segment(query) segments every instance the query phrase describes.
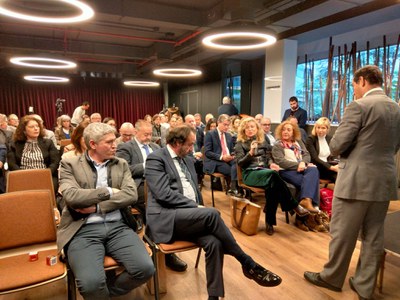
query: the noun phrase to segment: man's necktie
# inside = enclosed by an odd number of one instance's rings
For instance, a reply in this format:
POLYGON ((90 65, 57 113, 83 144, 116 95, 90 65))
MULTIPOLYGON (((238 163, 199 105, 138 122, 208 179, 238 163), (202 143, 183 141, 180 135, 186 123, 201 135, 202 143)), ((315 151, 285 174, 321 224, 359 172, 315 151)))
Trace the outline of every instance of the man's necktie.
POLYGON ((144 151, 145 149, 146 157, 147 159, 147 157, 150 153, 149 147, 146 143, 144 146, 143 144, 144 151))
POLYGON ((192 177, 186 165, 183 160, 179 157, 176 157, 177 160, 181 169, 181 170, 185 176, 188 180, 194 191, 196 196, 196 202, 198 202, 197 195, 197 190, 194 182, 192 179, 192 177))
POLYGON ((222 155, 226 155, 228 154, 226 146, 224 137, 224 133, 221 133, 221 137, 220 142, 221 140, 222 155))

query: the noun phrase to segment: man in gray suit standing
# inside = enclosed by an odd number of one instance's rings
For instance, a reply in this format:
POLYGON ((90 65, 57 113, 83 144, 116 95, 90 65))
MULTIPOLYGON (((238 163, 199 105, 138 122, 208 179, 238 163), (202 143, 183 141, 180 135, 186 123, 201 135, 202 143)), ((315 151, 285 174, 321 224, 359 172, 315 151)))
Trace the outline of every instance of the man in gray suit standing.
POLYGON ((304 272, 304 278, 314 284, 335 291, 341 291, 348 269, 358 236, 360 231, 362 245, 360 255, 354 276, 349 279, 350 286, 358 295, 359 299, 370 299, 373 295, 378 271, 384 248, 384 222, 390 200, 397 199, 395 155, 400 147, 400 108, 396 103, 386 96, 381 87, 383 83, 382 74, 378 67, 369 65, 356 71, 353 80, 353 88, 356 101, 347 106, 342 120, 330 143, 331 155, 340 155, 339 170, 334 192, 331 228, 332 239, 329 246, 329 259, 320 273, 304 272))
POLYGON ((281 284, 281 278, 258 264, 242 250, 223 221, 219 212, 214 208, 209 208, 202 206, 203 202, 201 193, 198 188, 193 159, 187 156, 193 149, 195 142, 195 129, 187 125, 171 128, 167 137, 167 146, 152 153, 147 157, 145 175, 149 189, 147 213, 147 224, 146 231, 156 243, 169 243, 175 240, 182 240, 193 241, 203 248, 206 254, 206 272, 209 300, 216 300, 224 296, 224 288, 222 272, 224 254, 232 255, 241 263, 243 272, 245 276, 256 281, 259 285, 271 287, 281 284))

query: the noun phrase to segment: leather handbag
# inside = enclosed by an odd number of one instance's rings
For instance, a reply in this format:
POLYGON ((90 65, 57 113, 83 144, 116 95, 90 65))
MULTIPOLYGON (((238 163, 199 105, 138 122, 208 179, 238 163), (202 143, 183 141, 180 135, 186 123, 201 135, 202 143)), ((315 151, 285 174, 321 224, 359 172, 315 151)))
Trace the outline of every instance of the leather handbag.
POLYGON ((258 225, 261 212, 261 206, 260 206, 249 201, 248 199, 235 197, 231 197, 230 201, 231 207, 231 225, 247 235, 253 235, 257 234, 258 229, 258 225))

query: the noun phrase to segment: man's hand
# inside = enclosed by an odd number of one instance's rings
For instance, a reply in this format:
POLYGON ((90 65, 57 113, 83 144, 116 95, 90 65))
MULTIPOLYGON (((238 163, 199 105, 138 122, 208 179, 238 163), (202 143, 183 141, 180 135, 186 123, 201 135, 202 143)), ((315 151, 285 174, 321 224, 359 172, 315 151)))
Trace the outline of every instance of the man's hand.
POLYGON ((97 205, 93 205, 85 208, 77 209, 74 210, 76 211, 83 214, 88 214, 95 213, 97 211, 96 206, 97 205))
POLYGON ((196 152, 193 154, 196 159, 198 160, 202 158, 203 154, 200 152, 196 152))
POLYGON ((223 161, 228 162, 232 161, 234 158, 234 156, 228 155, 223 155, 222 158, 223 161))
POLYGON ((280 169, 279 165, 278 165, 275 163, 271 163, 270 165, 270 169, 277 171, 281 170, 280 169))

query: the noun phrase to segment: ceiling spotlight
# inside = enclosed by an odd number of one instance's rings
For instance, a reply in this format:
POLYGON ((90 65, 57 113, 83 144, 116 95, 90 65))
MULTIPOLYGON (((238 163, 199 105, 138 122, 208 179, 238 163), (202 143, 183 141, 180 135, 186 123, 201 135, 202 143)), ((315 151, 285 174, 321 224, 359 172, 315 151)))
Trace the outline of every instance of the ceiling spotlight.
POLYGON ((199 76, 203 73, 201 71, 197 69, 185 68, 161 68, 153 71, 153 74, 166 77, 194 77, 199 76))
POLYGON ((124 80, 124 85, 128 86, 141 87, 158 87, 161 85, 157 82, 153 81, 133 80, 126 80, 125 82, 124 80))
POLYGON ((81 2, 77 0, 58 0, 48 1, 53 3, 57 2, 61 2, 78 9, 80 13, 74 16, 64 17, 51 17, 32 15, 26 14, 19 12, 6 8, 4 4, 3 5, 4 0, 0 2, 0 14, 3 15, 23 20, 44 23, 49 23, 66 24, 80 22, 90 19, 94 16, 94 12, 92 8, 88 5, 81 2))
POLYGON ((266 47, 275 43, 276 39, 274 32, 264 27, 253 24, 240 22, 238 23, 208 31, 202 41, 203 44, 212 48, 224 50, 251 50, 266 47))
POLYGON ((69 79, 65 77, 51 76, 33 75, 26 75, 28 76, 24 76, 24 79, 28 81, 46 82, 57 83, 69 82, 69 79))
POLYGON ((10 59, 11 63, 23 66, 30 67, 38 68, 53 69, 67 69, 74 68, 77 66, 74 62, 66 60, 56 59, 51 58, 31 57, 14 57, 10 59))

